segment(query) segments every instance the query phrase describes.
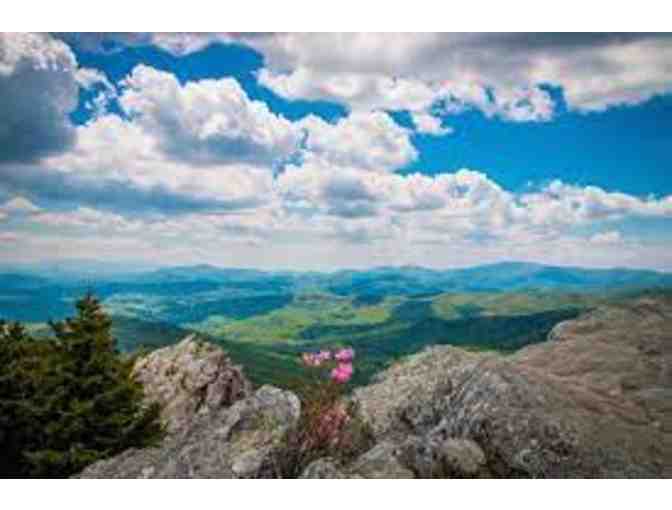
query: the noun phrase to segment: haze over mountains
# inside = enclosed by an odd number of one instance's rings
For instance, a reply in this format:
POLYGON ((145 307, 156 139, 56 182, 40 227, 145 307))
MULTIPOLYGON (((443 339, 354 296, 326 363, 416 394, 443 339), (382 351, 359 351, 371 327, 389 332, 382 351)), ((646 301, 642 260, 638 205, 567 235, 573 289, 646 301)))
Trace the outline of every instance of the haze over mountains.
POLYGON ((422 293, 430 289, 440 291, 503 291, 519 289, 560 289, 580 291, 604 290, 618 288, 645 288, 650 286, 669 285, 672 281, 672 273, 628 268, 615 268, 603 269, 547 265, 523 262, 506 262, 455 269, 434 269, 417 266, 384 266, 367 269, 343 269, 332 272, 268 270, 220 267, 207 264, 154 268, 149 264, 118 264, 78 259, 29 264, 0 264, 0 282, 11 287, 29 287, 58 284, 84 284, 88 282, 134 282, 141 284, 200 281, 224 284, 235 282, 265 282, 272 288, 281 283, 301 287, 307 283, 336 288, 350 282, 354 285, 366 283, 374 285, 370 290, 374 293, 385 285, 393 285, 394 281, 414 284, 402 292, 422 293))

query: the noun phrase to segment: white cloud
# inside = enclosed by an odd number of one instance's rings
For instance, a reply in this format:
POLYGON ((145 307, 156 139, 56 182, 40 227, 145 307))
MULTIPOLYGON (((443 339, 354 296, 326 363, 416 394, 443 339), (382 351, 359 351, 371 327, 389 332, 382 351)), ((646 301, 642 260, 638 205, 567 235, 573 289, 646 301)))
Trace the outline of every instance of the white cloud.
POLYGON ((654 96, 672 92, 672 45, 669 34, 583 33, 291 33, 265 34, 227 33, 135 34, 63 34, 67 40, 91 49, 102 49, 104 40, 129 45, 154 44, 178 56, 200 50, 214 42, 245 44, 264 54, 266 68, 260 75, 260 82, 287 98, 328 99, 348 104, 351 108, 426 110, 434 95, 430 92, 449 86, 451 95, 462 100, 466 86, 489 90, 495 100, 469 103, 471 107, 487 106, 492 115, 515 121, 548 119, 549 103, 538 85, 549 84, 561 87, 570 108, 580 111, 598 111, 618 104, 637 104, 654 96), (526 106, 513 106, 514 96, 527 95, 526 106))
POLYGON ((301 120, 299 124, 307 133, 305 144, 307 157, 320 159, 334 166, 356 167, 373 171, 391 171, 403 166, 416 158, 418 153, 410 141, 410 131, 396 124, 387 113, 378 112, 354 112, 332 124, 312 115, 301 120))
POLYGON ((453 128, 447 126, 443 126, 440 118, 425 112, 418 112, 416 113, 412 113, 412 119, 417 132, 436 136, 440 136, 453 133, 454 132, 453 128))
POLYGON ((588 239, 592 243, 601 245, 604 244, 614 244, 619 243, 622 239, 620 232, 616 231, 608 231, 594 234, 588 239))
POLYGON ((576 224, 592 221, 619 219, 628 216, 653 217, 672 217, 672 197, 668 196, 660 199, 651 198, 645 199, 619 192, 608 192, 598 187, 593 186, 581 187, 566 184, 556 180, 540 192, 523 195, 519 200, 529 212, 530 220, 533 224, 546 225, 576 224))
POLYGON ((269 164, 276 160, 288 157, 296 150, 299 140, 299 133, 293 124, 282 117, 272 113, 264 103, 250 100, 236 80, 229 78, 191 82, 181 85, 173 74, 141 65, 136 67, 128 78, 124 80, 125 89, 119 100, 125 110, 144 131, 153 135, 159 142, 161 149, 172 157, 195 164, 236 163, 269 164))
MULTIPOLYGON (((457 84, 455 96, 460 98, 460 85, 473 85, 490 88, 495 100, 490 110, 503 109, 501 115, 512 120, 543 120, 548 118, 549 99, 536 85, 551 84, 563 87, 569 107, 582 111, 598 110, 617 104, 637 104, 655 95, 672 91, 672 44, 667 36, 652 34, 495 34, 490 33, 450 34, 425 33, 421 34, 281 34, 244 41, 263 52, 270 70, 267 78, 278 72, 302 73, 305 77, 336 74, 361 75, 418 80, 430 86, 434 83, 447 84, 449 89, 457 84), (523 109, 511 106, 523 98, 530 103, 523 109)), ((291 86, 283 88, 276 83, 279 94, 293 91, 291 86)), ((348 103, 349 97, 343 93, 342 100, 348 103)), ((294 77, 289 80, 301 81, 300 76, 294 77)), ((298 85, 293 88, 298 94, 298 85)))
POLYGON ((80 86, 85 89, 91 89, 97 85, 101 85, 105 88, 112 91, 117 90, 107 78, 104 73, 98 70, 90 68, 78 68, 75 74, 75 79, 80 86))
MULTIPOLYGON (((134 213, 141 212, 143 208, 177 212, 195 209, 233 210, 257 205, 272 187, 272 175, 269 168, 240 164, 215 164, 199 166, 167 157, 161 149, 161 141, 141 124, 109 114, 98 118, 86 125, 77 127, 77 144, 67 153, 44 161, 44 169, 40 171, 46 183, 58 176, 67 201, 69 193, 75 203, 82 200, 134 213)), ((41 192, 38 173, 29 185, 36 192, 41 192)))
POLYGON ((119 233, 125 233, 141 235, 142 231, 142 222, 138 220, 131 220, 117 214, 102 211, 88 207, 78 207, 75 211, 52 212, 44 212, 31 217, 30 222, 39 224, 62 231, 65 229, 78 229, 83 230, 88 233, 96 231, 102 234, 106 234, 113 235, 119 233))
POLYGON ((397 78, 376 73, 326 72, 304 68, 299 68, 288 73, 275 72, 269 69, 261 69, 258 74, 259 83, 272 90, 281 96, 290 99, 327 100, 344 104, 353 109, 365 111, 381 109, 394 110, 424 110, 430 107, 438 95, 438 88, 418 80, 397 78))
MULTIPOLYGON (((598 109, 615 102, 636 102, 667 86, 666 72, 648 68, 660 64, 657 56, 647 60, 639 46, 663 43, 637 39, 600 45, 594 50, 580 44, 573 53, 547 42, 537 45, 480 36, 401 35, 397 45, 376 34, 349 36, 324 35, 243 37, 245 42, 263 50, 269 67, 258 75, 261 82, 288 98, 330 99, 348 105, 350 113, 332 123, 311 115, 294 123, 270 111, 264 103, 250 99, 237 81, 229 78, 181 83, 172 74, 139 65, 119 88, 118 99, 127 119, 105 111, 104 96, 95 116, 86 124, 69 130, 69 142, 31 153, 40 162, 0 164, 0 187, 10 199, 0 207, 4 231, 0 240, 11 240, 13 254, 59 253, 58 246, 77 253, 125 258, 130 253, 179 261, 207 260, 223 264, 272 265, 300 268, 412 263, 428 265, 464 265, 512 258, 556 263, 648 265, 672 267, 672 258, 663 254, 664 241, 649 244, 621 238, 616 221, 627 218, 672 218, 672 196, 646 198, 555 181, 537 192, 510 193, 483 172, 468 169, 431 175, 394 173, 419 157, 411 141, 412 131, 395 123, 383 110, 408 109, 417 132, 444 136, 451 129, 442 125, 446 115, 469 108, 513 121, 544 121, 553 116, 554 103, 539 83, 560 83, 552 77, 567 69, 562 84, 573 108, 598 109), (606 76, 621 76, 603 96, 590 91, 606 76), (593 223, 609 230, 586 237, 577 228, 593 223), (596 69, 593 81, 587 80, 573 66, 596 69), (637 69, 656 74, 645 87, 639 80, 637 69), (629 61, 642 64, 622 70, 629 61), (494 51, 500 43, 509 52, 494 51)), ((0 85, 34 79, 57 94, 34 105, 22 104, 28 118, 37 110, 64 117, 65 108, 77 86, 117 95, 116 89, 97 71, 77 68, 73 57, 62 43, 41 37, 14 40, 0 57, 0 85), (61 69, 63 81, 50 82, 55 69, 61 69)), ((220 36, 169 36, 136 39, 138 44, 156 40, 177 53, 191 51, 220 36)), ((11 99, 26 100, 10 86, 11 99)))
POLYGON ((105 211, 90 207, 79 207, 70 211, 43 211, 15 220, 13 227, 22 252, 54 245, 80 246, 87 253, 94 249, 83 240, 125 257, 123 251, 143 244, 143 251, 164 260, 207 261, 221 264, 322 269, 347 266, 362 267, 386 263, 395 264, 411 263, 440 267, 473 264, 515 259, 548 263, 606 267, 616 265, 672 268, 672 258, 665 255, 665 239, 648 242, 623 239, 617 230, 606 230, 588 237, 575 233, 576 226, 636 215, 645 209, 648 216, 666 217, 668 199, 646 201, 623 194, 627 200, 587 188, 576 189, 558 184, 550 185, 544 193, 554 193, 557 201, 572 200, 576 193, 599 197, 603 203, 622 199, 630 206, 618 208, 616 215, 592 214, 593 207, 559 222, 554 214, 542 216, 539 202, 529 199, 534 193, 513 194, 501 188, 484 173, 465 169, 433 176, 419 174, 405 175, 307 163, 300 166, 290 165, 264 193, 259 205, 230 214, 205 211, 188 212, 177 216, 164 213, 141 216, 105 211), (48 229, 48 238, 39 240, 23 231, 21 225, 40 225, 48 229), (194 248, 187 254, 186 246, 194 248))
POLYGON ((77 64, 73 54, 67 45, 44 34, 12 33, 0 33, 0 129, 0 162, 19 162, 32 161, 47 154, 59 152, 67 148, 72 143, 74 131, 66 115, 76 107, 78 98, 78 88, 75 76, 77 64))
MULTIPOLYGON (((77 128, 74 147, 62 154, 44 159, 38 167, 0 167, 7 186, 30 197, 46 196, 50 199, 70 200, 72 204, 108 208, 136 213, 144 209, 152 211, 237 210, 258 206, 273 200, 273 171, 276 163, 300 149, 304 163, 318 164, 336 173, 340 167, 352 167, 359 171, 389 172, 403 166, 418 156, 410 140, 410 131, 398 125, 385 112, 354 112, 332 124, 312 115, 293 123, 270 112, 264 104, 249 100, 234 79, 206 80, 180 85, 173 75, 139 65, 127 80, 118 101, 132 117, 125 119, 110 113, 103 113, 77 128)), ((93 82, 101 77, 91 76, 93 82)))

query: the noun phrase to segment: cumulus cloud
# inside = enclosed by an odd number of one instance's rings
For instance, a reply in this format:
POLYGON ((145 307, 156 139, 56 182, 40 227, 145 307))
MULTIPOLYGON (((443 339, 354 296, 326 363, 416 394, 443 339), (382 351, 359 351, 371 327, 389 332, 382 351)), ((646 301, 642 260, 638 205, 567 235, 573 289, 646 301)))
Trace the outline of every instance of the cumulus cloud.
POLYGON ((136 67, 128 78, 124 81, 125 89, 119 100, 124 109, 143 130, 155 136, 163 150, 172 157, 196 164, 233 163, 270 164, 276 160, 288 157, 296 150, 300 134, 294 125, 282 117, 272 113, 264 103, 250 100, 236 80, 229 78, 191 82, 181 85, 173 74, 141 65, 136 67))
POLYGON ((86 50, 104 53, 115 53, 126 47, 137 47, 153 45, 175 55, 184 55, 198 51, 213 43, 228 43, 236 41, 240 38, 249 39, 254 38, 256 34, 216 33, 192 33, 188 32, 172 33, 120 32, 85 32, 83 33, 54 33, 53 35, 65 41, 69 44, 74 45, 86 50))
POLYGON ((66 115, 77 106, 78 88, 76 76, 77 64, 73 54, 67 45, 44 34, 2 33, 0 37, 0 129, 0 162, 27 162, 34 161, 43 156, 63 151, 70 146, 74 138, 74 130, 66 115))
POLYGON ((411 116, 417 132, 437 136, 451 134, 454 132, 453 128, 442 125, 441 119, 427 112, 414 112, 411 116))
POLYGON ((334 166, 356 167, 373 171, 389 171, 397 169, 414 160, 418 154, 410 139, 410 131, 396 124, 388 114, 376 110, 376 112, 354 112, 333 124, 313 115, 306 117, 298 123, 305 131, 307 135, 304 143, 307 157, 320 159, 334 166))
POLYGON ((535 224, 545 225, 576 224, 592 221, 619 219, 628 216, 653 217, 672 217, 672 196, 665 197, 660 199, 650 198, 645 199, 619 192, 608 192, 596 186, 581 187, 567 184, 557 180, 551 183, 540 192, 525 194, 519 199, 529 212, 530 221, 535 224))
MULTIPOLYGON (((554 194, 558 201, 571 200, 577 190, 554 183, 540 192, 515 194, 502 188, 484 173, 467 169, 433 176, 373 172, 352 168, 321 167, 316 164, 290 165, 264 194, 264 199, 254 207, 224 214, 212 209, 185 210, 178 216, 163 210, 151 215, 141 216, 102 210, 94 205, 80 206, 68 211, 43 209, 18 221, 45 226, 55 237, 105 237, 105 245, 116 251, 141 242, 148 243, 147 250, 167 256, 185 245, 198 246, 207 258, 226 252, 234 245, 240 258, 248 263, 321 268, 347 265, 364 266, 379 263, 410 263, 430 265, 468 265, 505 259, 598 266, 655 264, 659 268, 672 261, 663 255, 665 242, 653 243, 626 242, 616 229, 606 230, 588 237, 575 234, 576 225, 598 224, 640 214, 664 218, 668 213, 668 198, 648 199, 581 188, 584 193, 605 204, 628 197, 626 206, 613 209, 607 214, 582 213, 560 222, 554 214, 545 216, 539 212, 540 203, 529 197, 543 193, 554 194), (271 260, 261 255, 270 251, 280 256, 271 260)), ((35 239, 24 241, 35 247, 35 239)))
MULTIPOLYGON (((138 66, 125 81, 118 99, 129 119, 105 112, 77 128, 75 143, 67 152, 42 159, 39 164, 0 164, 1 189, 51 203, 72 203, 132 212, 213 210, 230 211, 254 207, 273 199, 273 171, 275 164, 300 149, 304 161, 318 163, 331 172, 341 167, 354 167, 359 171, 390 172, 413 160, 418 155, 410 140, 410 131, 397 124, 384 112, 354 112, 332 124, 312 115, 293 123, 270 112, 263 103, 250 100, 234 79, 196 81, 181 85, 173 75, 144 66, 138 66)), ((334 198, 333 211, 352 216, 374 213, 362 203, 355 206, 339 206, 334 198)), ((96 73, 85 73, 79 78, 82 83, 100 83, 104 78, 96 73)))
POLYGON ((15 164, 0 164, 0 189, 8 193, 18 193, 34 201, 54 206, 85 205, 117 210, 129 214, 140 214, 150 212, 182 213, 197 210, 213 210, 228 211, 253 207, 260 203, 272 185, 272 174, 266 169, 243 165, 213 166, 198 168, 168 159, 156 148, 157 142, 138 126, 115 115, 106 115, 77 128, 76 144, 66 153, 43 160, 39 165, 15 164))
POLYGON ((668 34, 642 33, 296 33, 261 34, 252 33, 92 34, 63 35, 69 42, 104 52, 125 45, 155 45, 176 55, 182 55, 200 50, 212 43, 235 43, 250 46, 264 55, 266 68, 259 73, 260 82, 284 97, 333 100, 357 109, 404 109, 422 111, 439 96, 447 93, 469 107, 488 109, 490 113, 512 121, 547 120, 553 106, 549 96, 538 85, 547 84, 561 87, 569 107, 579 111, 599 111, 618 104, 637 104, 654 96, 672 91, 672 43, 668 34), (470 101, 474 96, 465 87, 474 87, 487 94, 489 100, 470 101))
POLYGON ((331 123, 312 114, 294 122, 272 112, 264 103, 250 99, 238 82, 230 77, 181 83, 174 75, 141 64, 121 83, 111 84, 100 71, 79 68, 66 45, 47 36, 12 39, 0 47, 0 89, 11 93, 0 97, 0 106, 11 113, 0 121, 0 140, 20 109, 22 122, 33 122, 37 111, 45 133, 68 133, 58 144, 23 145, 21 156, 0 156, 0 216, 4 231, 0 239, 11 243, 14 254, 44 253, 65 244, 84 254, 105 251, 124 259, 131 251, 188 262, 222 256, 212 261, 302 267, 414 263, 462 265, 506 259, 589 262, 593 265, 636 264, 644 256, 651 263, 672 265, 659 245, 621 238, 618 221, 633 218, 672 218, 672 197, 645 197, 555 181, 538 190, 513 193, 482 171, 466 169, 429 174, 397 172, 419 157, 412 141, 412 132, 443 136, 452 130, 444 124, 447 115, 475 107, 488 116, 519 122, 551 120, 556 106, 545 84, 562 86, 570 107, 587 111, 642 100, 668 87, 667 69, 660 60, 667 51, 667 41, 659 36, 547 36, 487 34, 402 34, 391 44, 388 36, 377 34, 337 35, 113 34, 87 42, 109 51, 109 36, 119 44, 156 44, 178 55, 195 51, 214 41, 237 41, 262 51, 267 67, 258 73, 259 82, 288 98, 328 99, 348 106, 347 114, 331 123), (75 129, 66 120, 78 87, 99 93, 95 116, 75 129), (385 110, 408 110, 415 130, 400 126, 385 110), (105 107, 113 96, 125 115, 119 117, 105 107), (39 83, 49 93, 39 97, 31 82, 39 83), (25 82, 33 97, 23 96, 17 84, 25 82), (605 230, 586 237, 593 224, 605 230), (584 68, 594 70, 592 79, 581 73, 584 68), (655 49, 655 55, 644 54, 642 48, 655 49), (646 84, 637 73, 649 76, 646 84))
POLYGON ((264 68, 258 72, 258 82, 284 98, 292 99, 327 100, 343 104, 354 110, 374 110, 378 109, 419 111, 429 108, 438 96, 439 88, 435 85, 429 84, 417 79, 399 78, 376 73, 360 73, 323 71, 305 68, 299 68, 286 73, 264 68))
POLYGON ((258 74, 259 82, 280 96, 292 99, 328 100, 342 104, 354 110, 407 110, 416 115, 429 115, 430 110, 438 104, 443 104, 445 113, 454 113, 473 108, 478 109, 488 117, 495 117, 517 122, 549 120, 553 115, 554 103, 548 92, 536 86, 487 86, 479 82, 435 80, 426 82, 416 78, 402 78, 380 74, 324 71, 317 71, 301 68, 285 73, 262 69, 258 74))
MULTIPOLYGON (((349 83, 372 82, 372 75, 381 80, 393 78, 420 81, 441 94, 449 92, 459 100, 463 94, 462 85, 473 85, 489 91, 494 101, 466 103, 476 107, 487 106, 492 113, 511 120, 547 120, 553 105, 549 97, 538 85, 549 84, 562 87, 568 107, 582 111, 599 110, 618 104, 635 104, 672 89, 672 43, 666 34, 538 34, 528 33, 506 34, 479 33, 465 34, 403 34, 361 33, 357 34, 276 34, 271 37, 243 40, 264 54, 269 72, 260 75, 263 83, 288 97, 308 92, 314 97, 320 96, 320 82, 340 74, 346 76, 349 83), (306 90, 308 77, 321 77, 313 89, 306 90)), ((353 94, 338 94, 338 89, 329 89, 322 97, 339 95, 342 102, 351 103, 353 94)), ((366 88, 360 85, 343 89, 347 92, 366 88)))
POLYGON ((107 78, 104 73, 98 70, 90 68, 78 68, 75 74, 75 78, 77 82, 82 88, 89 89, 96 87, 94 86, 100 85, 109 90, 113 91, 116 89, 107 78))

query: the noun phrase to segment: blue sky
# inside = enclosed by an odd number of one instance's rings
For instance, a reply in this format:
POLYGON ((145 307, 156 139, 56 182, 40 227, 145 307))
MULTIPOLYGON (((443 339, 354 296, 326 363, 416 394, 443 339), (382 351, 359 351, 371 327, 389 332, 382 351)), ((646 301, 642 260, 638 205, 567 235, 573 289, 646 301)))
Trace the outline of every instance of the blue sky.
POLYGON ((77 258, 169 264, 207 262, 221 265, 308 269, 405 264, 451 267, 515 259, 564 265, 645 267, 672 270, 672 38, 655 34, 233 34, 1 34, 0 59, 0 175, 0 259, 11 263, 49 258, 77 258))
MULTIPOLYGON (((477 110, 443 116, 443 121, 456 129, 453 134, 439 137, 416 134, 411 139, 420 152, 420 157, 401 171, 433 174, 466 167, 485 168, 507 189, 522 190, 531 183, 539 185, 556 178, 583 185, 592 184, 608 190, 629 192, 641 195, 666 195, 672 193, 669 145, 672 131, 672 95, 658 96, 635 106, 615 107, 603 112, 589 113, 568 111, 563 101, 561 90, 554 90, 553 95, 560 105, 553 122, 515 123, 487 118, 477 110)), ((175 55, 154 46, 128 47, 109 54, 82 50, 73 44, 74 52, 80 65, 99 70, 114 82, 120 81, 140 63, 172 73, 183 83, 209 78, 235 77, 250 97, 264 101, 272 111, 295 121, 312 113, 331 121, 347 115, 347 109, 338 103, 323 101, 288 101, 258 84, 254 73, 264 66, 263 55, 253 49, 237 44, 209 46, 198 52, 186 55, 175 55)), ((72 115, 73 121, 80 124, 89 121, 91 114, 80 100, 80 106, 72 115)), ((399 123, 413 127, 407 112, 394 112, 399 123)))

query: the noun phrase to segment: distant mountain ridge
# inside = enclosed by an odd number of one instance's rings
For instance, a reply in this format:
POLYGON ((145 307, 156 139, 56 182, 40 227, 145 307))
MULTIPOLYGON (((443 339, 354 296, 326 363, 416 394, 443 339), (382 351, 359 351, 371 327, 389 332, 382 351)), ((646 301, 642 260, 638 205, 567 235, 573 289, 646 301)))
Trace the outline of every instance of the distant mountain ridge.
POLYGON ((512 352, 524 346, 542 341, 558 321, 566 320, 607 301, 616 301, 646 293, 672 295, 672 274, 644 270, 567 268, 523 263, 503 263, 476 267, 442 270, 410 266, 338 271, 330 273, 277 271, 215 267, 209 265, 181 266, 131 273, 77 275, 76 271, 64 277, 62 271, 29 273, 10 268, 0 274, 0 319, 23 321, 40 330, 48 320, 62 320, 73 313, 75 301, 89 290, 98 296, 112 318, 115 335, 122 350, 169 345, 193 330, 213 338, 241 361, 254 360, 249 371, 255 380, 265 382, 287 379, 296 373, 296 356, 302 351, 347 343, 365 356, 367 366, 361 366, 356 376, 361 383, 396 357, 416 352, 425 345, 442 344, 458 345, 476 349, 512 352))
POLYGON ((128 273, 117 273, 101 270, 97 273, 87 266, 79 279, 75 278, 76 270, 72 266, 65 277, 63 271, 28 270, 24 267, 0 273, 0 284, 4 287, 35 287, 53 285, 77 285, 114 283, 136 285, 158 285, 194 282, 207 282, 213 284, 232 284, 238 287, 251 287, 273 291, 299 290, 307 288, 315 288, 339 294, 382 294, 397 293, 402 295, 447 292, 534 290, 601 291, 672 287, 672 274, 650 270, 622 268, 601 269, 555 266, 521 262, 503 262, 464 268, 439 270, 415 266, 386 266, 361 270, 344 269, 333 272, 272 271, 238 268, 226 268, 203 264, 191 266, 180 266, 128 273))

